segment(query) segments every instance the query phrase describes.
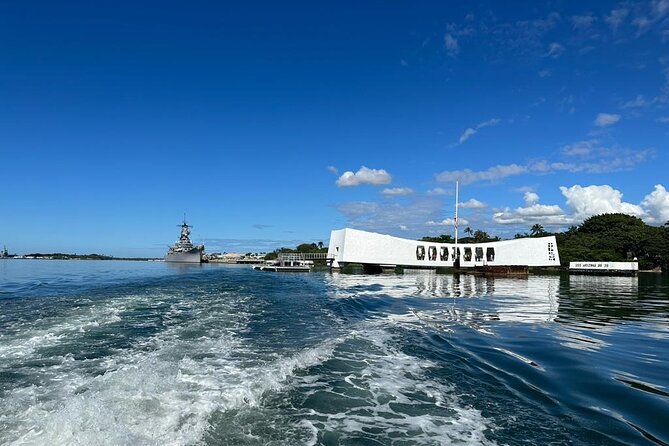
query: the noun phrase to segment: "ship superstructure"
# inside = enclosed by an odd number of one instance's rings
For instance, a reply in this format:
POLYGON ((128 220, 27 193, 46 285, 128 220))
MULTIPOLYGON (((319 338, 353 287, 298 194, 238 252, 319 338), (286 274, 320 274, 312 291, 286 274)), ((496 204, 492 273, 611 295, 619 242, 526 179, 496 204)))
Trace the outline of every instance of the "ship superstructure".
POLYGON ((169 248, 164 260, 167 262, 192 263, 201 263, 204 252, 204 245, 194 245, 189 238, 192 226, 188 225, 184 217, 184 219, 181 225, 180 238, 169 248))

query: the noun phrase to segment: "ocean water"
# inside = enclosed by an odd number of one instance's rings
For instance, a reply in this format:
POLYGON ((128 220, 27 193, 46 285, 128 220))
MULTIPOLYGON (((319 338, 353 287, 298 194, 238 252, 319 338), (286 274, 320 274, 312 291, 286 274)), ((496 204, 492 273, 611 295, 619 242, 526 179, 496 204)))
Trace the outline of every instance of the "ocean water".
POLYGON ((440 275, 422 270, 401 275, 283 274, 255 272, 247 266, 210 265, 183 267, 148 262, 0 260, 0 444, 19 445, 200 445, 432 445, 455 444, 510 445, 664 445, 669 443, 669 279, 659 274, 638 277, 534 276, 525 279, 440 275))

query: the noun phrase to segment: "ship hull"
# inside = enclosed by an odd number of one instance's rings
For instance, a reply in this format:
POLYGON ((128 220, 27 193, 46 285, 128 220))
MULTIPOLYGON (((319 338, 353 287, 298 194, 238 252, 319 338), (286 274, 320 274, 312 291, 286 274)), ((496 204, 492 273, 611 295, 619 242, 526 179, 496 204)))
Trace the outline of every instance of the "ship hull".
POLYGON ((164 258, 165 262, 184 263, 202 263, 202 251, 198 250, 193 250, 186 252, 175 252, 166 254, 164 258))

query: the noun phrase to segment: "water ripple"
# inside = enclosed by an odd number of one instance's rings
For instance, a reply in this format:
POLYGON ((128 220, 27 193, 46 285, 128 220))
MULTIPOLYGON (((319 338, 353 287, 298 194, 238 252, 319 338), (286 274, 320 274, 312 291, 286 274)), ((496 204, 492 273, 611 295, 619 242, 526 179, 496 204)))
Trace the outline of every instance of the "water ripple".
POLYGON ((0 285, 0 444, 288 444, 372 444, 395 445, 467 444, 666 444, 669 440, 669 358, 669 279, 657 275, 626 278, 531 276, 525 279, 446 275, 410 270, 401 275, 258 274, 247 268, 211 266, 177 269, 159 263, 97 262, 18 262, 5 262, 0 285))

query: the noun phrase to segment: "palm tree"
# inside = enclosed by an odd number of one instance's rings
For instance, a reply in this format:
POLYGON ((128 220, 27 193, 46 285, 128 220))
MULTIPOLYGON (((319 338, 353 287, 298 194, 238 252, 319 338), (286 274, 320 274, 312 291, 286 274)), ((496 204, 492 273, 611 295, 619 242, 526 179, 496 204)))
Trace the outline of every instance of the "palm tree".
POLYGON ((471 227, 467 226, 464 230, 464 233, 469 234, 471 236, 473 235, 473 231, 471 227))
POLYGON ((535 237, 538 236, 542 236, 546 234, 546 232, 543 227, 543 226, 537 223, 538 224, 534 224, 531 228, 531 236, 535 237))

